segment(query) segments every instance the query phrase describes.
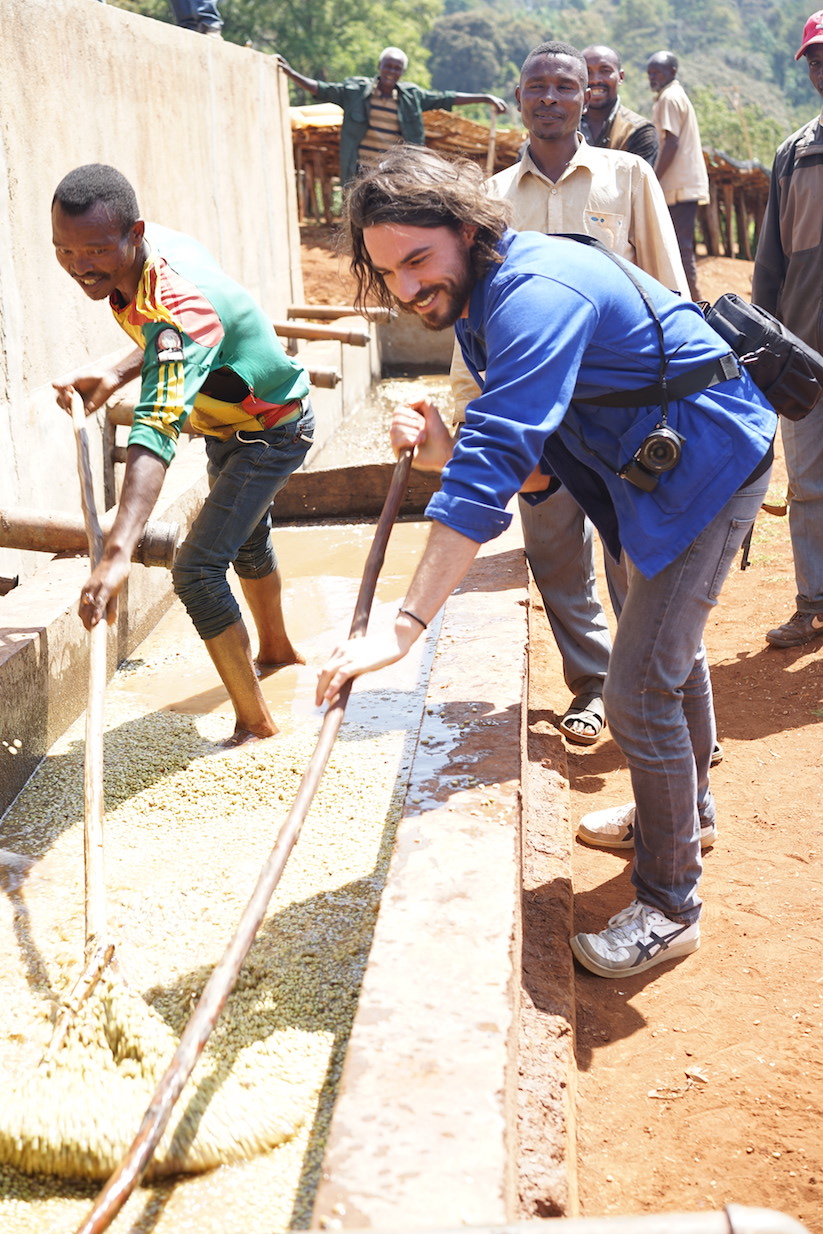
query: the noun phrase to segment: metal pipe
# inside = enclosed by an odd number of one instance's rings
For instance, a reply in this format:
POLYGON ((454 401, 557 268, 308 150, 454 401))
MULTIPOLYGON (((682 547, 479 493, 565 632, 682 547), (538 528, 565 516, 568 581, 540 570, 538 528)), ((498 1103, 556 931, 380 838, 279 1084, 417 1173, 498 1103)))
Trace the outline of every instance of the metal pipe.
POLYGON ((309 379, 312 385, 319 388, 335 388, 342 381, 342 375, 337 368, 321 367, 319 368, 307 370, 309 379))
MULTIPOLYGON (((62 512, 47 512, 24 508, 0 509, 0 548, 45 552, 52 554, 66 551, 87 553, 88 544, 82 515, 62 512)), ((143 565, 171 568, 180 536, 180 524, 149 521, 131 559, 143 565)), ((99 518, 105 537, 111 529, 116 511, 111 510, 99 518)))
POLYGON ((289 319, 301 319, 306 318, 321 321, 331 321, 347 316, 362 316, 371 322, 384 323, 396 316, 396 311, 390 308, 377 306, 361 311, 352 306, 338 305, 291 305, 286 312, 289 319))
POLYGON ((344 330, 322 325, 296 325, 291 322, 276 322, 272 323, 278 336, 282 339, 295 339, 337 341, 354 346, 368 346, 372 340, 369 331, 349 330, 344 330))

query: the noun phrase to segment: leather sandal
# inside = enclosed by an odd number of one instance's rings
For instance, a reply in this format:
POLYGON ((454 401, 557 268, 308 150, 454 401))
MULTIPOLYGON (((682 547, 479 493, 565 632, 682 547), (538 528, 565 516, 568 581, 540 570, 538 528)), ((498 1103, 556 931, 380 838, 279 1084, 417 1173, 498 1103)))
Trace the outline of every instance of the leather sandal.
POLYGON ((559 722, 558 727, 561 733, 572 743, 584 745, 592 745, 598 740, 606 725, 603 701, 601 694, 584 694, 576 697, 559 722), (575 731, 571 724, 587 726, 581 731, 575 731))

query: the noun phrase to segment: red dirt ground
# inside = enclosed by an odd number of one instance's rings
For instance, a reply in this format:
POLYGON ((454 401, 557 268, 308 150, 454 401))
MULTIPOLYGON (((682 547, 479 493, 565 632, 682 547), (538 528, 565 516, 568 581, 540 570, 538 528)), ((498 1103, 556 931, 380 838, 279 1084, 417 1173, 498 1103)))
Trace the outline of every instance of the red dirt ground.
MULTIPOLYGON (((577 971, 578 1171, 581 1211, 584 1216, 717 1209, 730 1202, 776 1209, 800 1220, 815 1234, 823 1234, 823 1148, 820 1135, 823 1082, 819 1045, 823 1016, 823 947, 819 864, 823 848, 820 751, 823 713, 823 639, 807 648, 779 651, 767 647, 763 632, 792 615, 795 591, 787 519, 761 514, 755 530, 749 570, 734 570, 706 632, 724 760, 712 775, 719 808, 719 840, 705 856, 703 938, 698 954, 628 981, 608 981, 577 971)), ((627 856, 574 845, 575 929, 598 929, 632 898, 627 856)), ((572 817, 629 799, 628 776, 618 750, 607 734, 595 748, 568 747, 572 817)), ((351 302, 346 262, 329 253, 332 229, 308 225, 302 232, 306 302, 351 302)), ((704 295, 712 299, 727 290, 750 293, 751 264, 723 259, 703 259, 698 266, 704 295)), ((556 693, 545 703, 561 715, 567 701, 558 664, 556 693)), ((776 504, 785 490, 785 472, 778 458, 770 496, 776 504)))

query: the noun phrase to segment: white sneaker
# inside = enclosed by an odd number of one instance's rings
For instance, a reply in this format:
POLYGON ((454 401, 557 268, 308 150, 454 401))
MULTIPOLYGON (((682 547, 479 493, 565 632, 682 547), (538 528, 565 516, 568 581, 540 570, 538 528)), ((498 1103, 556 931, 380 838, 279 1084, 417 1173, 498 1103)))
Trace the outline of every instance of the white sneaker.
POLYGON ((659 910, 635 901, 631 905, 611 918, 606 928, 598 934, 579 933, 571 938, 570 943, 574 955, 585 968, 601 977, 614 978, 641 973, 660 963, 685 956, 698 949, 700 941, 699 921, 689 925, 670 920, 659 910))
MULTIPOLYGON (((634 847, 635 803, 608 808, 585 815, 578 825, 577 836, 585 842, 598 847, 620 849, 629 849, 634 847)), ((700 827, 700 841, 701 849, 711 847, 717 839, 717 828, 713 823, 700 827)))

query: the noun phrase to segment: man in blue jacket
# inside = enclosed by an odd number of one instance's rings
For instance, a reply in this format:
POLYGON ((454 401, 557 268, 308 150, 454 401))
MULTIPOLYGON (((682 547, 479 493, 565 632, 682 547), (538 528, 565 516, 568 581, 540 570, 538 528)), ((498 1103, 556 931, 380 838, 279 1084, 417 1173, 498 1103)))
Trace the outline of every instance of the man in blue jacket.
POLYGON ((408 66, 408 58, 400 48, 388 47, 381 53, 376 78, 350 76, 341 82, 331 83, 309 78, 295 71, 282 56, 277 56, 279 66, 289 77, 321 102, 332 102, 344 109, 340 139, 340 178, 344 185, 351 181, 359 168, 374 166, 391 146, 401 143, 425 145, 422 111, 479 103, 494 106, 500 114, 507 109, 504 100, 493 95, 426 90, 414 84, 399 81, 408 66))
POLYGON ((701 846, 715 831, 715 807, 708 781, 715 729, 703 630, 735 554, 754 519, 768 485, 776 415, 697 308, 643 273, 596 249, 567 238, 507 230, 507 206, 488 197, 476 165, 448 163, 429 151, 404 151, 354 182, 346 210, 360 299, 398 304, 435 331, 454 326, 464 356, 482 391, 466 409, 466 422, 426 513, 434 521, 425 552, 393 626, 339 646, 319 676, 317 701, 333 699, 348 678, 400 659, 467 572, 480 545, 501 533, 511 520, 505 506, 536 470, 558 476, 594 522, 614 557, 624 550, 628 560, 628 594, 617 630, 604 695, 607 720, 630 769, 634 800, 629 806, 590 815, 580 824, 588 836, 628 832, 633 841, 636 899, 599 933, 578 933, 570 944, 580 963, 601 976, 617 978, 693 952, 699 945, 701 846))

